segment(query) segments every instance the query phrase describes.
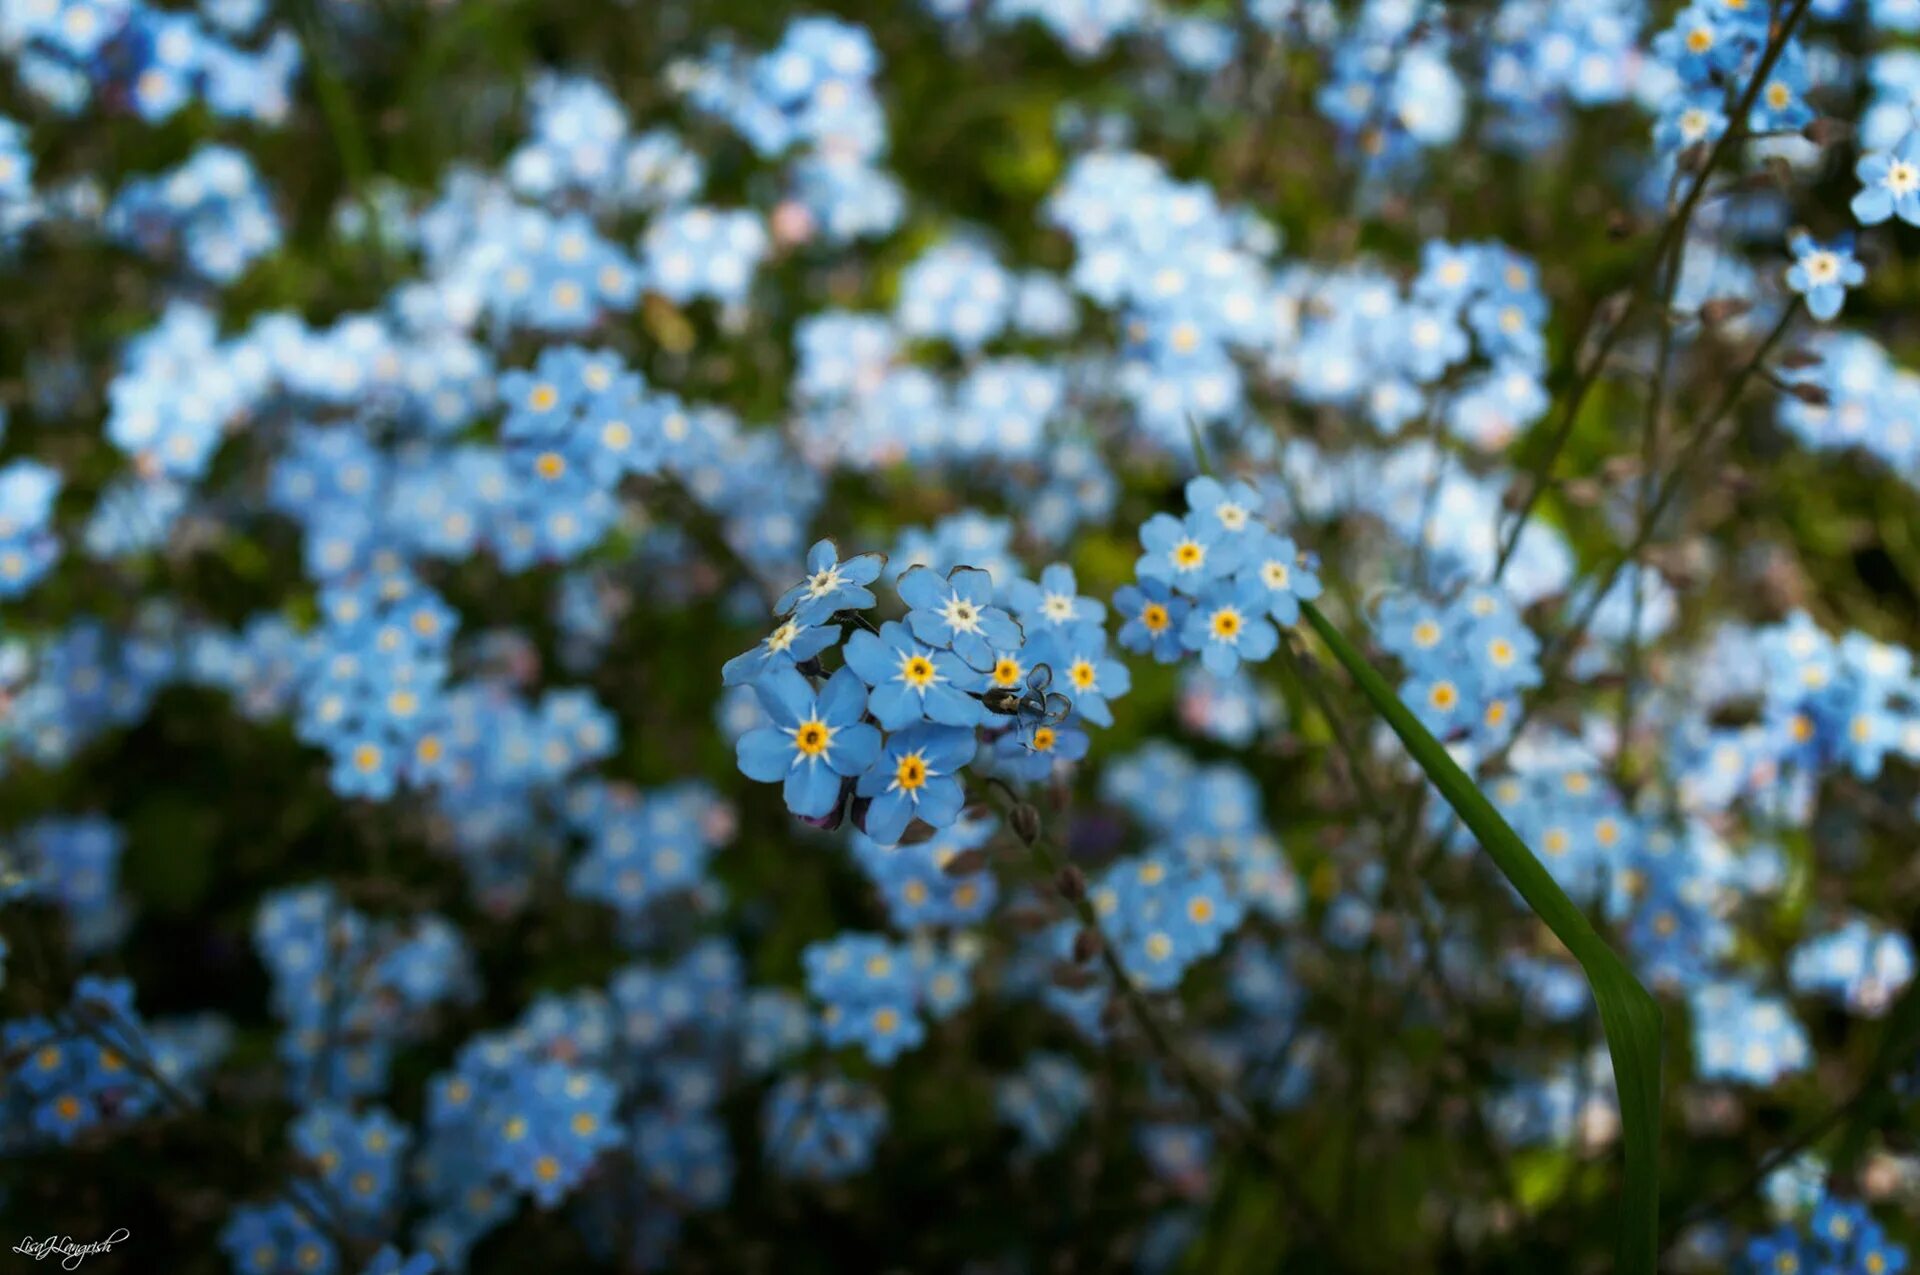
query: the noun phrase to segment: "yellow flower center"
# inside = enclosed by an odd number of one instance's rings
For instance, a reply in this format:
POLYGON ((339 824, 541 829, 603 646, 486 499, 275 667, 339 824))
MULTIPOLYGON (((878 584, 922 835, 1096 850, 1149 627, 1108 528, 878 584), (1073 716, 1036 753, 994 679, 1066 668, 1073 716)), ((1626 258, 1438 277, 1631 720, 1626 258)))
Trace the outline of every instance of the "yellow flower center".
POLYGON ((1187 911, 1191 920, 1199 924, 1206 924, 1213 918, 1215 911, 1214 905, 1210 899, 1204 896, 1197 896, 1188 901, 1187 911))
POLYGON ((1034 730, 1031 745, 1034 751, 1048 752, 1054 747, 1056 740, 1056 733, 1049 727, 1039 727, 1034 730))
POLYGON ((1093 687, 1097 679, 1097 670, 1091 662, 1084 660, 1079 660, 1069 667, 1069 679, 1077 689, 1084 691, 1093 687))
POLYGON ((1143 607, 1140 616, 1142 624, 1150 633, 1157 634, 1164 632, 1170 624, 1169 613, 1163 605, 1151 601, 1143 607))
POLYGON ((1183 540, 1173 548, 1171 557, 1175 566, 1182 571, 1197 569, 1204 561, 1207 552, 1204 546, 1193 540, 1183 540))
POLYGON ((1210 626, 1213 637, 1219 640, 1234 640, 1242 628, 1243 621, 1239 612, 1232 608, 1222 608, 1214 613, 1211 619, 1210 626))
POLYGON ((1429 692, 1429 703, 1436 710, 1449 711, 1457 705, 1459 696, 1457 689, 1449 682, 1442 681, 1435 684, 1429 692))
POLYGON ((809 757, 816 757, 825 753, 830 743, 833 730, 820 720, 811 720, 803 723, 793 731, 796 746, 801 753, 809 757))
POLYGON ((528 404, 531 409, 541 412, 552 410, 557 403, 559 397, 557 389, 551 384, 543 382, 534 386, 528 396, 528 404))
POLYGON ((996 661, 992 675, 995 684, 1002 687, 1012 687, 1018 685, 1022 676, 1022 667, 1016 659, 1003 656, 996 661))
POLYGON ((564 477, 567 467, 566 462, 563 456, 555 451, 542 452, 536 459, 535 468, 537 473, 541 478, 551 481, 564 477))
POLYGON ((929 658, 918 654, 907 656, 901 667, 901 678, 911 686, 922 687, 930 685, 935 679, 935 666, 929 658))
POLYGON ((928 770, 923 756, 919 751, 901 756, 896 765, 895 787, 911 792, 921 788, 927 782, 928 770))

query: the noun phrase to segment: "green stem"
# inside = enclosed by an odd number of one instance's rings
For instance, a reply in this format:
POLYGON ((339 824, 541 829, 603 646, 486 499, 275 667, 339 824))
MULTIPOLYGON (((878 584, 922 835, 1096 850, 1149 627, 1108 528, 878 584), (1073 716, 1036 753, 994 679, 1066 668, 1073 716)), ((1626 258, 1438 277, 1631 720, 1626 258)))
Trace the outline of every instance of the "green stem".
POLYGON ((1660 1007, 1464 771, 1399 698, 1363 654, 1311 603, 1302 603, 1303 614, 1415 760, 1514 888, 1579 963, 1593 990, 1614 1066, 1625 1146, 1625 1168, 1616 1251, 1616 1275, 1654 1275, 1659 1235, 1658 1147, 1661 1073, 1661 1014, 1660 1007))

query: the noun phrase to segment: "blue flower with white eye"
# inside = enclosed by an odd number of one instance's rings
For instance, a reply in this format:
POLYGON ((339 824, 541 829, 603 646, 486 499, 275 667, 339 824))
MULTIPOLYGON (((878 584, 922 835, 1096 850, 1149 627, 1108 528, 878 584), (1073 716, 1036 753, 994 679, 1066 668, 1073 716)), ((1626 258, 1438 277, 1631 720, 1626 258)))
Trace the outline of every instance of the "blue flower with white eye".
POLYGON ((899 730, 923 720, 962 728, 980 723, 986 714, 981 702, 968 692, 980 690, 985 679, 951 652, 921 645, 904 623, 888 621, 877 634, 863 630, 855 632, 846 647, 846 663, 871 689, 868 706, 873 715, 886 730, 899 730))
POLYGON ((1159 663, 1176 663, 1184 651, 1179 635, 1191 602, 1174 594, 1164 582, 1150 579, 1116 589, 1112 603, 1124 621, 1116 639, 1123 649, 1139 653, 1151 653, 1159 663))
POLYGON ((1057 563, 1044 568, 1038 583, 1022 580, 1014 580, 1007 588, 1008 602, 1029 634, 1041 629, 1062 627, 1076 623, 1099 622, 1104 619, 1105 608, 1098 600, 1077 595, 1077 583, 1072 567, 1057 563))
POLYGON ((864 821, 865 834, 880 845, 896 844, 915 818, 938 830, 956 822, 966 798, 958 773, 974 756, 977 744, 973 730, 919 723, 891 734, 871 768, 858 779, 857 795, 871 799, 864 821))
POLYGON ((841 635, 840 625, 807 626, 792 617, 775 627, 759 644, 727 661, 722 670, 723 686, 749 685, 771 669, 794 666, 812 658, 835 644, 841 635))
POLYGON ((1211 476, 1202 475, 1189 480, 1184 490, 1191 512, 1206 519, 1223 536, 1239 535, 1249 530, 1254 524, 1260 501, 1257 492, 1245 482, 1222 483, 1211 476))
POLYGON ((992 661, 994 649, 1016 649, 1022 642, 1022 630, 1004 611, 993 605, 993 580, 986 571, 969 567, 955 567, 944 580, 927 567, 915 567, 900 578, 897 591, 911 609, 905 620, 916 638, 933 645, 950 648, 972 668, 984 668, 992 661))
POLYGON ((1865 278, 1865 269, 1853 256, 1851 237, 1845 237, 1831 245, 1820 244, 1803 231, 1790 237, 1789 248, 1796 259, 1785 275, 1789 288, 1804 296, 1808 311, 1815 319, 1825 321, 1837 316, 1843 304, 1846 289, 1859 285, 1865 278))
POLYGON ((1299 601, 1316 599, 1322 591, 1312 555, 1302 553, 1291 539, 1263 530, 1255 534, 1248 548, 1236 581, 1255 587, 1263 596, 1265 613, 1280 624, 1290 626, 1297 623, 1300 614, 1299 601))
POLYGON ((1219 583, 1198 600, 1184 622, 1181 635, 1185 648, 1200 654, 1203 666, 1217 677, 1232 675, 1242 661, 1259 662, 1271 656, 1278 646, 1279 634, 1267 617, 1272 595, 1263 585, 1245 580, 1219 583))
POLYGON ((1894 216, 1911 225, 1920 225, 1920 132, 1910 131, 1888 151, 1867 153, 1856 165, 1856 175, 1863 187, 1853 198, 1850 207, 1855 217, 1862 225, 1876 225, 1894 216))
POLYGON ((844 609, 861 610, 875 605, 875 596, 866 586, 877 578, 885 560, 884 555, 873 553, 861 554, 843 562, 838 557, 837 547, 831 539, 822 539, 813 545, 807 556, 807 577, 780 597, 774 609, 776 615, 792 614, 803 624, 817 622, 836 611, 844 609))
POLYGON ((860 679, 851 669, 842 668, 816 693, 806 678, 793 668, 778 668, 754 683, 754 688, 773 725, 748 732, 735 745, 740 771, 759 782, 784 782, 783 795, 790 811, 806 819, 830 816, 839 804, 843 778, 855 778, 869 768, 880 748, 880 732, 863 720, 868 695, 860 679))

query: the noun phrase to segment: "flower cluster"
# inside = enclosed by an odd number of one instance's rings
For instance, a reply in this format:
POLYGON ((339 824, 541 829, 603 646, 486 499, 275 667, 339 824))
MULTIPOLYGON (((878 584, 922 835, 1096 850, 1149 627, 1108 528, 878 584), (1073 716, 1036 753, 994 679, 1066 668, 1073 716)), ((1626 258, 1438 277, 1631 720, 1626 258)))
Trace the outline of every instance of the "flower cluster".
POLYGON ((841 560, 831 540, 810 549, 807 576, 777 600, 774 613, 785 618, 759 645, 728 662, 723 675, 728 684, 752 686, 769 723, 741 735, 736 746, 740 770, 759 783, 780 783, 791 812, 825 827, 837 826, 851 801, 855 823, 877 844, 895 845, 916 822, 936 831, 954 825, 968 799, 962 773, 978 756, 983 772, 1036 781, 1086 754, 1089 739, 1076 723, 1112 724, 1108 700, 1130 689, 1126 668, 1106 658, 1102 609, 1075 594, 1071 571, 1051 567, 1039 583, 1015 581, 1004 600, 1021 613, 1025 627, 1000 604, 990 572, 963 565, 942 575, 922 565, 904 572, 895 586, 906 614, 875 626, 861 615, 878 602, 871 588, 884 563, 876 553, 841 560), (821 658, 837 649, 845 663, 828 675, 821 658), (860 621, 848 637, 847 616, 860 621))
POLYGON ((282 230, 267 201, 265 190, 244 151, 216 146, 201 150, 176 169, 160 177, 127 183, 108 210, 104 224, 108 233, 152 256, 181 256, 195 274, 217 283, 231 283, 256 259, 274 250, 280 244, 282 230))
POLYGON ((1900 1275, 1910 1266, 1907 1248, 1891 1241, 1862 1202, 1829 1197, 1822 1200, 1802 1226, 1784 1226, 1772 1234, 1749 1239, 1744 1249, 1742 1271, 1754 1275, 1776 1275, 1782 1271, 1832 1272, 1836 1275, 1900 1275))
POLYGON ((1416 594, 1396 594, 1382 601, 1378 618, 1380 642, 1403 664, 1409 675, 1399 688, 1400 697, 1442 741, 1464 740, 1480 751, 1495 748, 1510 738, 1519 721, 1522 693, 1540 684, 1539 644, 1509 599, 1497 589, 1470 589, 1440 606, 1416 594))
POLYGON ((1143 551, 1134 569, 1139 582, 1115 592, 1114 605, 1124 622, 1117 639, 1123 647, 1169 662, 1195 654, 1206 669, 1217 676, 1230 675, 1244 662, 1259 663, 1274 654, 1280 639, 1276 626, 1293 626, 1300 617, 1299 603, 1320 596, 1317 557, 1303 552, 1261 518, 1259 496, 1249 487, 1199 476, 1187 484, 1188 513, 1183 517, 1159 512, 1140 528, 1143 551))

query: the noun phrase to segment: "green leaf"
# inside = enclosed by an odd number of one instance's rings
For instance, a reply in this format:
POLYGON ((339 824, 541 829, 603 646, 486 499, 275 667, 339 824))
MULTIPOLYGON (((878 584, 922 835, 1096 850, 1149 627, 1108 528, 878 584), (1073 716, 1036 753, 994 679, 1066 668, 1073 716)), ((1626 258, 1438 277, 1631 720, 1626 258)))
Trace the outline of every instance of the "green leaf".
POLYGON ((1615 1071, 1625 1146, 1625 1171, 1616 1249, 1616 1275, 1653 1275, 1657 1264, 1659 1191, 1658 1168, 1661 1068, 1661 1011, 1655 1001, 1479 789, 1405 705, 1371 663, 1312 603, 1301 603, 1306 618, 1435 786, 1525 901, 1579 963, 1594 993, 1615 1071))

